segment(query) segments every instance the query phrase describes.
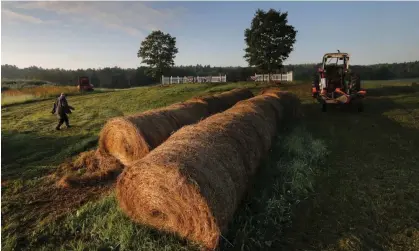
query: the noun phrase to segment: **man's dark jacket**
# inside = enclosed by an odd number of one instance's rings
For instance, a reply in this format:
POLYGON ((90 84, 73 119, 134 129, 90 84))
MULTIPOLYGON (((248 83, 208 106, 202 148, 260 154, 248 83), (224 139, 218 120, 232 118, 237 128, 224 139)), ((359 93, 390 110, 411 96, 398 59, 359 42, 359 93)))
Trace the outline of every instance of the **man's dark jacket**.
POLYGON ((63 115, 71 113, 71 110, 74 110, 74 108, 68 105, 66 98, 63 96, 61 96, 55 101, 54 106, 52 112, 52 113, 57 115, 58 116, 63 116, 63 115))

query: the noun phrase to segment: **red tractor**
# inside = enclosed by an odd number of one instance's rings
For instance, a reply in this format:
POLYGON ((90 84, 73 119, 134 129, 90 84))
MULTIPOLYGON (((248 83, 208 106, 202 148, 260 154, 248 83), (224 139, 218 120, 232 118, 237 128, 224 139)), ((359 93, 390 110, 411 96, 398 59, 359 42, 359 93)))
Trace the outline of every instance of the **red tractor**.
POLYGON ((94 85, 90 84, 89 78, 85 76, 81 77, 79 77, 78 80, 78 86, 77 86, 79 91, 93 91, 94 89, 93 90, 93 86, 94 85))
POLYGON ((359 75, 349 70, 349 59, 350 57, 348 53, 341 53, 338 50, 338 53, 326 53, 323 58, 322 64, 315 76, 312 85, 312 96, 317 99, 322 106, 322 111, 326 111, 328 105, 348 105, 352 103, 358 103, 358 111, 363 111, 363 103, 362 101, 366 94, 365 90, 361 90, 361 87, 359 75))

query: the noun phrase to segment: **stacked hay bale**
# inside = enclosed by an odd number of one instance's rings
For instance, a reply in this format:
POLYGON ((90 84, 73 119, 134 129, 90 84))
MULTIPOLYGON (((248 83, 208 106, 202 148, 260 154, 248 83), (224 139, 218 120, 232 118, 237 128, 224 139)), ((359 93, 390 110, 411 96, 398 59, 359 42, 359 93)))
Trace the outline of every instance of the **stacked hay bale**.
POLYGON ((269 149, 280 122, 292 107, 281 106, 281 98, 294 96, 283 93, 277 95, 271 93, 259 95, 250 99, 238 102, 235 106, 222 113, 216 114, 196 124, 184 127, 175 133, 166 141, 140 160, 125 169, 118 179, 116 191, 120 206, 124 212, 136 222, 162 230, 176 233, 180 236, 201 244, 206 248, 215 249, 218 244, 220 234, 227 230, 227 226, 243 197, 250 180, 254 174, 262 159, 269 149))
POLYGON ((195 98, 182 103, 177 103, 170 106, 126 117, 120 117, 109 120, 105 125, 101 132, 99 140, 99 148, 104 153, 115 157, 125 165, 129 165, 133 161, 140 159, 163 142, 174 132, 183 126, 195 123, 202 119, 210 115, 224 110, 234 105, 237 101, 252 97, 253 93, 246 89, 239 89, 208 97, 195 98))

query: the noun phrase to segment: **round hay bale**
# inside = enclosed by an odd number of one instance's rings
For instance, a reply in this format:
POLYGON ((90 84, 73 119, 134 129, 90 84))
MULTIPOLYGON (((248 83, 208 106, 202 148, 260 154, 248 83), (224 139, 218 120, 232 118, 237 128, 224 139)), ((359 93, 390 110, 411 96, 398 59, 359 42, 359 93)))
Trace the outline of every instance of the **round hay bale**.
POLYGON ((284 107, 284 119, 291 118, 300 118, 302 115, 302 110, 301 103, 298 97, 294 94, 290 92, 286 91, 281 91, 280 88, 272 87, 274 88, 269 88, 261 91, 260 95, 261 94, 268 96, 271 96, 278 97, 280 100, 281 105, 284 107))
POLYGON ((157 110, 155 111, 150 111, 137 115, 115 118, 108 121, 103 128, 100 134, 99 141, 99 147, 102 152, 113 156, 123 163, 124 165, 128 165, 131 161, 136 160, 144 156, 152 149, 160 144, 169 137, 172 132, 179 128, 178 127, 174 120, 163 110, 157 110))
POLYGON ((281 89, 278 87, 268 87, 263 89, 262 89, 259 94, 267 94, 281 92, 281 89))
POLYGON ((249 90, 243 89, 229 91, 229 92, 218 94, 214 103, 209 102, 210 98, 195 98, 182 103, 178 103, 162 108, 130 116, 114 118, 108 121, 103 128, 100 134, 99 141, 99 147, 102 153, 113 156, 119 160, 123 165, 130 165, 131 162, 141 158, 163 142, 174 132, 183 126, 195 123, 211 114, 210 110, 218 112, 228 108, 233 105, 238 101, 249 97, 252 93, 249 90))
POLYGON ((231 107, 239 101, 248 99, 254 96, 252 92, 248 89, 244 88, 238 88, 232 90, 217 94, 194 98, 194 99, 191 100, 200 100, 206 102, 208 105, 208 109, 211 115, 225 110, 231 107))
POLYGON ((207 248, 213 249, 217 247, 220 235, 225 231, 244 195, 250 180, 256 171, 262 158, 270 146, 272 138, 276 133, 277 124, 282 112, 279 98, 267 95, 262 95, 238 103, 228 110, 214 115, 196 124, 183 127, 175 133, 166 141, 140 160, 125 169, 118 179, 116 191, 119 204, 123 211, 136 222, 143 224, 165 231, 176 233, 180 236, 201 244, 207 248))
POLYGON ((187 101, 180 103, 176 103, 165 108, 164 109, 165 113, 176 123, 177 129, 183 126, 195 123, 201 119, 209 116, 208 105, 204 102, 200 100, 190 100, 192 101, 187 101))

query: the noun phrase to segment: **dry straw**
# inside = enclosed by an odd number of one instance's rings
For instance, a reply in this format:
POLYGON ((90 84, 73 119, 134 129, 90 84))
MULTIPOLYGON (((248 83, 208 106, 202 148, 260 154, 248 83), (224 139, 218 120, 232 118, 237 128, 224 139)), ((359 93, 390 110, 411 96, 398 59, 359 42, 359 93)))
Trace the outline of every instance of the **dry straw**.
POLYGON ((193 98, 192 100, 200 100, 207 103, 210 114, 214 114, 227 109, 231 107, 239 101, 247 99, 253 97, 253 93, 248 89, 247 89, 237 88, 239 89, 235 89, 221 93, 212 95, 209 95, 202 97, 193 98))
POLYGON ((166 141, 140 160, 125 169, 118 179, 116 191, 120 206, 124 212, 136 222, 143 224, 165 231, 176 233, 180 236, 201 244, 207 249, 216 249, 221 234, 227 230, 227 225, 231 220, 245 193, 250 180, 256 171, 263 157, 269 149, 284 112, 294 108, 288 107, 282 107, 280 97, 272 94, 262 94, 250 99, 238 102, 235 106, 222 113, 216 114, 196 124, 184 127, 175 133, 166 141))
POLYGON ((252 97, 253 95, 248 89, 239 89, 212 96, 197 98, 181 103, 177 103, 170 106, 146 112, 131 116, 114 118, 107 122, 101 132, 99 140, 99 147, 102 152, 113 156, 119 160, 125 165, 129 165, 130 163, 143 157, 153 149, 162 143, 174 132, 183 126, 195 123, 211 114, 225 110, 234 105, 237 101, 252 97))
POLYGON ((117 176, 121 173, 124 167, 115 157, 101 153, 101 150, 92 150, 85 152, 81 153, 75 161, 71 163, 65 163, 64 168, 64 175, 59 175, 63 177, 61 177, 57 184, 60 188, 78 187, 85 186, 91 186, 98 185, 102 183, 115 180, 117 176), (72 172, 83 168, 86 169, 84 175, 77 175, 72 172))

